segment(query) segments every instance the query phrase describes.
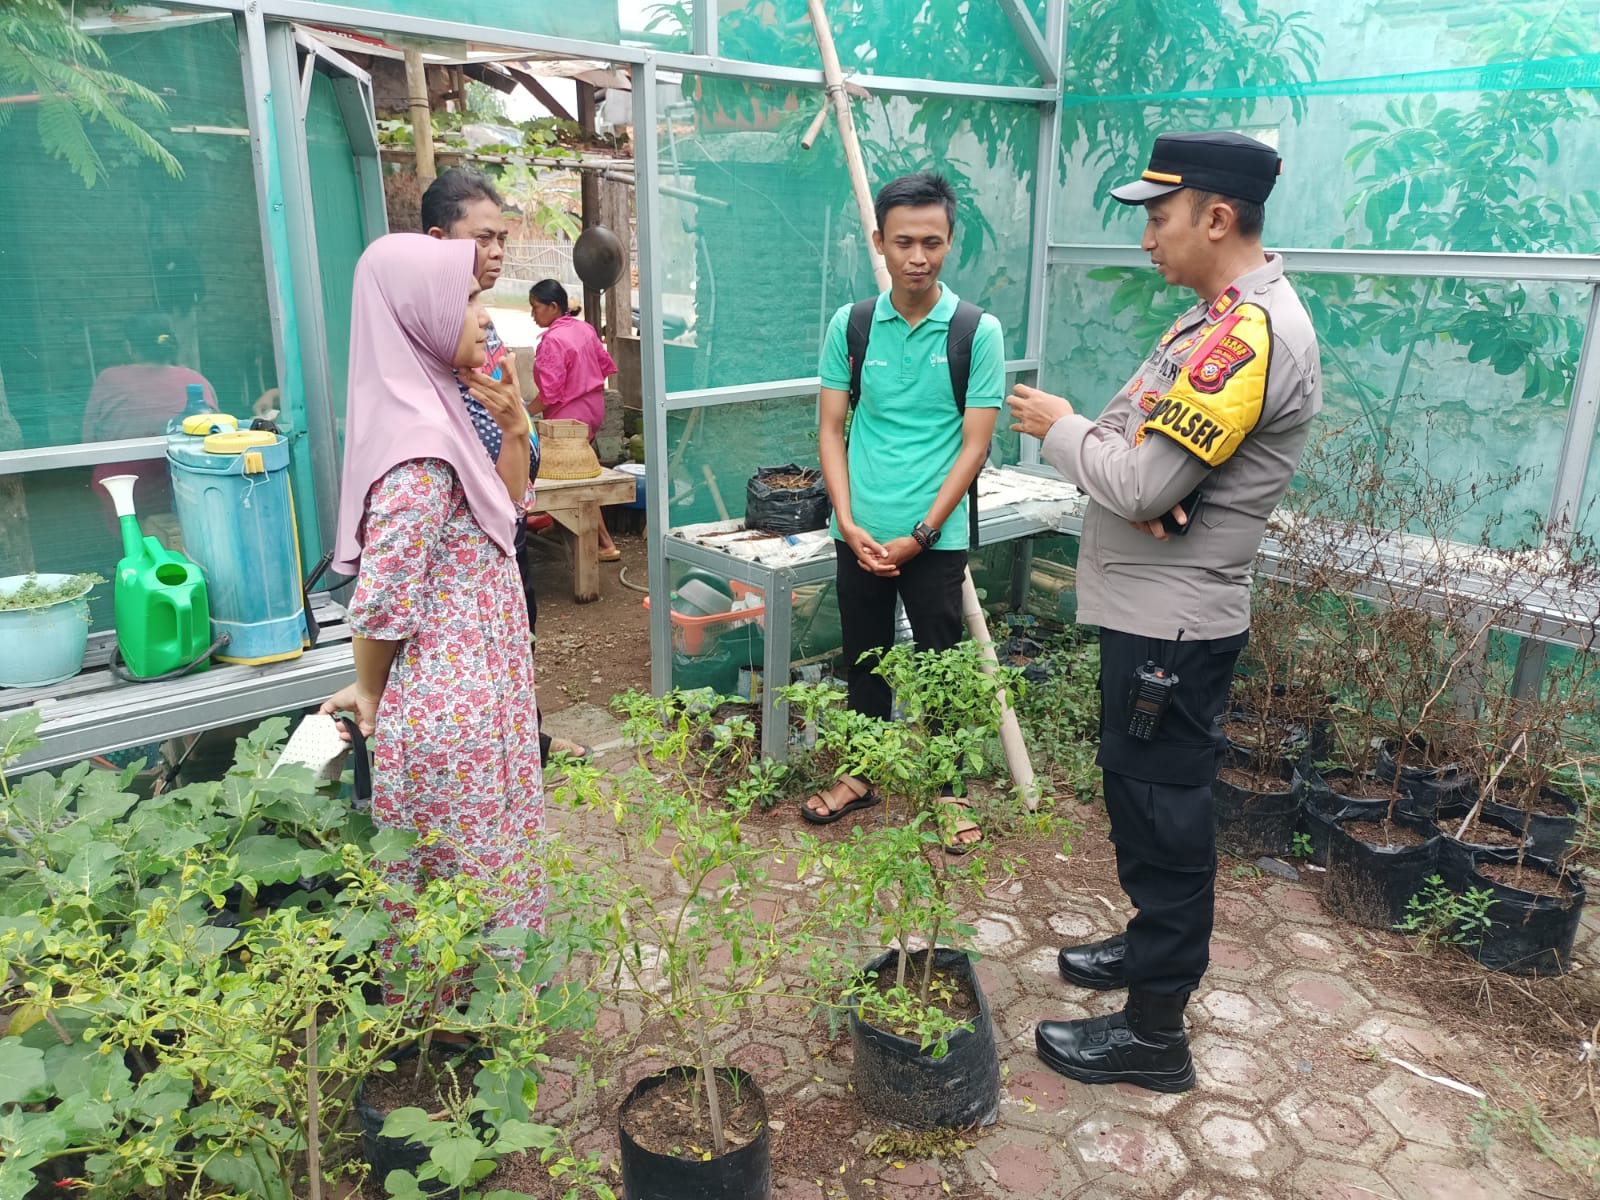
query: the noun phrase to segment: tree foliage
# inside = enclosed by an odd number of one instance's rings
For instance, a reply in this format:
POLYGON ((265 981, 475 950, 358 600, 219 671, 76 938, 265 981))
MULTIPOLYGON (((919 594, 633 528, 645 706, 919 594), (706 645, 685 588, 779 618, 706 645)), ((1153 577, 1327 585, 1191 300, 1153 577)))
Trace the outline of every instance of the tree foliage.
POLYGON ((53 0, 0 0, 0 84, 11 103, 0 104, 0 128, 30 107, 34 109, 40 141, 52 157, 64 159, 89 188, 109 172, 90 132, 101 123, 142 155, 157 162, 174 178, 184 174, 180 163, 129 111, 140 105, 161 113, 167 106, 155 92, 105 67, 107 58, 99 43, 73 25, 69 12, 53 0))

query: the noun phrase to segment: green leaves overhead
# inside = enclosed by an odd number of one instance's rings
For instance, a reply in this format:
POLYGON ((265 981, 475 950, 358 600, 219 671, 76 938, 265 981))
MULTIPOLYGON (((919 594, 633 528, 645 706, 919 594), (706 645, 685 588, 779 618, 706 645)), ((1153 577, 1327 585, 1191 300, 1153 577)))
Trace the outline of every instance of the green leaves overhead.
POLYGON ((165 103, 155 92, 103 66, 107 59, 98 42, 74 27, 69 8, 50 0, 10 0, 0 7, 0 88, 14 102, 0 105, 0 126, 32 109, 41 141, 50 156, 65 160, 88 188, 97 185, 108 169, 90 134, 93 126, 103 124, 139 154, 160 164, 175 179, 184 174, 178 160, 133 118, 129 110, 140 106, 158 113, 165 111, 165 103))
MULTIPOLYGON (((1251 3, 1239 4, 1240 20, 1224 12, 1220 3, 1195 4, 1184 0, 1094 0, 1071 6, 1063 87, 1068 102, 1063 110, 1063 178, 1074 147, 1083 147, 1084 161, 1100 172, 1091 189, 1106 221, 1120 207, 1108 195, 1110 187, 1142 171, 1154 132, 1243 126, 1259 115, 1265 119, 1281 101, 1251 95, 1211 97, 1202 94, 1215 89, 1266 89, 1315 80, 1324 39, 1307 11, 1275 12, 1251 3), (1155 100, 1176 93, 1196 93, 1192 101, 1155 100), (1127 97, 1152 96, 1148 103, 1131 102, 1127 97)), ((1291 95, 1286 105, 1296 121, 1304 115, 1305 99, 1291 95)))

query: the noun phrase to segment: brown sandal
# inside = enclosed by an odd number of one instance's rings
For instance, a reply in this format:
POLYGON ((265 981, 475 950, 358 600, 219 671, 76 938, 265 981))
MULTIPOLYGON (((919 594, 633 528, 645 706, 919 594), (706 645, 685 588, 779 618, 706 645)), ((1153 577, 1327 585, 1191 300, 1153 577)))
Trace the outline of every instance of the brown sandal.
MULTIPOLYGON (((945 852, 954 857, 964 856, 983 841, 982 830, 979 824, 967 817, 958 817, 950 834, 954 840, 944 845, 945 852), (960 840, 961 835, 975 830, 980 834, 978 838, 967 841, 960 840)), ((951 795, 942 795, 939 799, 940 806, 949 805, 965 812, 970 811, 972 807, 970 797, 959 797, 951 795)))
POLYGON ((830 824, 857 810, 871 807, 881 803, 881 798, 871 791, 870 786, 850 775, 843 775, 828 788, 819 790, 808 796, 801 806, 801 815, 807 821, 814 824, 830 824), (829 802, 829 796, 842 783, 854 798, 838 808, 834 808, 829 802), (820 812, 812 807, 810 801, 814 799, 819 800, 826 812, 820 812), (857 793, 854 785, 859 782, 866 790, 857 793))

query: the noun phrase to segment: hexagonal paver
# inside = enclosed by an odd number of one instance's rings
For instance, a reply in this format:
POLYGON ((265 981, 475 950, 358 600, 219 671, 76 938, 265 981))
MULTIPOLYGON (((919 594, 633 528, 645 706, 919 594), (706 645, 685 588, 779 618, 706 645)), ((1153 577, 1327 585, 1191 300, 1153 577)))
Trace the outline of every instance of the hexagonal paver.
POLYGON ((793 1176, 787 1176, 775 1173, 773 1179, 774 1192, 785 1200, 825 1200, 826 1194, 818 1183, 812 1180, 793 1176))
POLYGON ((983 956, 1005 958, 1017 953, 1025 945, 1019 920, 1006 912, 987 912, 976 917, 971 922, 974 931, 969 941, 970 947, 983 956))
POLYGON ((1264 1036, 1280 1023, 1282 1018, 1275 1005, 1261 996, 1222 988, 1213 988, 1205 992, 1200 1002, 1201 1009, 1222 1032, 1256 1038, 1264 1036))
POLYGON ((1272 972, 1273 963, 1252 946, 1229 937, 1213 938, 1209 948, 1209 958, 1208 977, 1214 981, 1225 980, 1239 983, 1256 982, 1272 972))
POLYGON ((1061 987, 1071 989, 1060 976, 1057 958, 1059 948, 1049 947, 1039 947, 1030 952, 1016 964, 1020 974, 1031 980, 1041 979, 1052 980, 1061 987))
POLYGON ((1247 928, 1260 928, 1274 923, 1276 917, 1258 901, 1242 893, 1235 892, 1217 896, 1215 903, 1215 926, 1224 932, 1247 928))
POLYGON ((1271 1180, 1288 1167, 1295 1157, 1294 1148, 1270 1120, 1229 1103, 1202 1099, 1196 1104, 1180 1127, 1180 1134, 1194 1161, 1204 1164, 1207 1170, 1219 1171, 1244 1180, 1271 1180))
POLYGON ((1381 1169, 1392 1193, 1408 1200, 1508 1200, 1505 1187, 1499 1180, 1488 1177, 1471 1156, 1465 1154, 1453 1155, 1432 1147, 1407 1146, 1395 1153, 1381 1169))
POLYGON ((1306 1018, 1325 1025, 1348 1026, 1370 1011, 1370 1002, 1342 977, 1322 972, 1300 970, 1286 972, 1273 982, 1273 994, 1293 1011, 1306 1018))
POLYGON ((1085 1180, 1057 1133, 1035 1133, 1023 1130, 1008 1130, 1001 1136, 986 1138, 962 1157, 967 1175, 974 1179, 985 1194, 1001 1197, 1029 1196, 1060 1200, 1081 1192, 1085 1180))
POLYGON ((1159 1124, 1128 1114, 1100 1111, 1076 1126, 1070 1137, 1070 1144, 1081 1160, 1090 1166, 1107 1169, 1108 1173, 1141 1180, 1152 1193, 1160 1194, 1178 1185, 1188 1173, 1190 1164, 1175 1138, 1159 1124))
POLYGON ((767 1029, 758 1034, 747 1031, 738 1032, 719 1040, 719 1050, 733 1064, 760 1075, 762 1079, 773 1078, 787 1070, 802 1071, 808 1075, 814 1072, 812 1065, 817 1056, 798 1038, 777 1033, 767 1029))
POLYGON ((1297 964, 1314 969, 1333 970, 1349 962, 1352 957, 1338 929, 1320 929, 1286 923, 1269 932, 1268 938, 1274 949, 1283 950, 1282 959, 1288 964, 1297 964))
POLYGON ((1065 998, 1055 999, 1026 994, 1013 1005, 994 1012, 997 1040, 1002 1040, 1017 1054, 1024 1055, 1036 1065, 1034 1029, 1040 1021, 1058 1021, 1082 1019, 1095 1014, 1086 1008, 1065 998))
POLYGON ((1192 1048, 1200 1091, 1265 1104, 1286 1084, 1281 1068, 1255 1047, 1247 1043, 1213 1035, 1208 1032, 1192 1039, 1192 1048))
POLYGON ((1054 933, 1061 938, 1063 945, 1093 942, 1112 935, 1103 931, 1103 923, 1095 916, 1079 911, 1068 910, 1056 913, 1050 917, 1049 924, 1054 933))
POLYGON ((1410 1196, 1397 1196, 1388 1182, 1369 1167, 1346 1161, 1310 1159, 1294 1171, 1290 1189, 1285 1194, 1299 1200, 1413 1200, 1410 1196))
POLYGON ((1378 1045, 1400 1057, 1415 1061, 1419 1065, 1475 1055, 1480 1044, 1475 1036, 1465 1032, 1453 1032, 1448 1040, 1441 1036, 1437 1027, 1423 1020, 1378 1013, 1358 1025, 1351 1040, 1362 1046, 1378 1045))
POLYGON ((1070 1079, 1042 1065, 1035 1069, 1022 1071, 1006 1078, 1002 1090, 1002 1104, 1010 1103, 1025 1108, 1042 1109, 1057 1113, 1067 1106, 1070 1079))
POLYGON ((1241 1187, 1236 1184, 1230 1184, 1223 1190, 1216 1190, 1208 1185, 1199 1185, 1185 1189, 1172 1200, 1279 1200, 1276 1195, 1254 1187, 1241 1187))
POLYGON ((1462 1135, 1469 1127, 1474 1104, 1469 1097, 1391 1068, 1395 1072, 1367 1093, 1369 1100, 1405 1141, 1450 1150, 1462 1145, 1462 1135))
POLYGON ((1301 1088, 1284 1098, 1273 1110, 1278 1119, 1308 1153, 1376 1166, 1398 1143, 1398 1135, 1365 1099, 1344 1094, 1301 1088))
POLYGON ((918 1200, 943 1194, 944 1173, 936 1162, 898 1160, 882 1163, 874 1173, 870 1159, 865 1169, 879 1185, 871 1191, 875 1195, 903 1200, 918 1200))
POLYGON ((1011 967, 1005 963, 991 958, 983 958, 973 965, 980 986, 987 1000, 992 1014, 1014 1003, 1018 994, 1017 978, 1011 967))
POLYGON ((1263 896, 1263 902, 1269 910, 1278 916, 1293 922, 1316 925, 1332 925, 1335 919, 1326 912, 1321 902, 1320 893, 1301 885, 1284 882, 1268 885, 1263 896))
POLYGON ((1125 1083, 1110 1086, 1098 1085, 1087 1086, 1091 1097, 1088 1105, 1101 1104, 1118 1111, 1139 1116, 1164 1117, 1186 1100, 1187 1095, 1157 1092, 1125 1083))

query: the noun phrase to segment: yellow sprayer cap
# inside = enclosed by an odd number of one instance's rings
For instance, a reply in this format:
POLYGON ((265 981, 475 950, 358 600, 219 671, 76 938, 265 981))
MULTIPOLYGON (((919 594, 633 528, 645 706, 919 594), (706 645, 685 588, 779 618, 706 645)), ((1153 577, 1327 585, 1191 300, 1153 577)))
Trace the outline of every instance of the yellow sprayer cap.
POLYGON ((209 454, 230 455, 237 455, 256 448, 273 445, 277 439, 276 435, 266 431, 246 431, 219 432, 206 437, 203 444, 204 451, 209 454))
POLYGON ((205 436, 221 430, 237 430, 237 418, 227 414, 213 413, 203 413, 185 417, 182 424, 183 433, 193 436, 205 436))

